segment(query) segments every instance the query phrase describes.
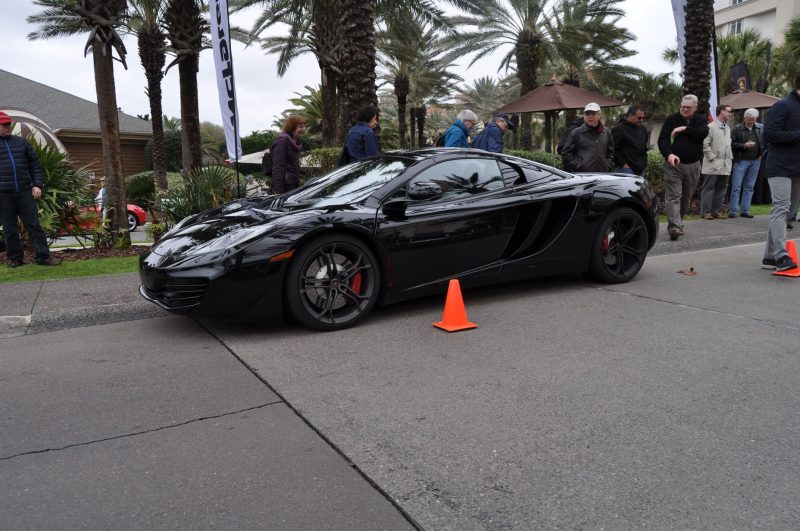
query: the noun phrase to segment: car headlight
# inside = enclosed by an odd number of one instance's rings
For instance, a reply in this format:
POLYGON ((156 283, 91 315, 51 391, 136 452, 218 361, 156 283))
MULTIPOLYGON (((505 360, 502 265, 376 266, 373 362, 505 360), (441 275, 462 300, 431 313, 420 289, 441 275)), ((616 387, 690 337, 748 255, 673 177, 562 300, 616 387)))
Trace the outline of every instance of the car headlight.
POLYGON ((269 225, 260 225, 256 226, 241 228, 202 244, 189 249, 184 253, 188 256, 196 256, 218 251, 229 248, 240 246, 256 240, 273 230, 273 226, 269 225))

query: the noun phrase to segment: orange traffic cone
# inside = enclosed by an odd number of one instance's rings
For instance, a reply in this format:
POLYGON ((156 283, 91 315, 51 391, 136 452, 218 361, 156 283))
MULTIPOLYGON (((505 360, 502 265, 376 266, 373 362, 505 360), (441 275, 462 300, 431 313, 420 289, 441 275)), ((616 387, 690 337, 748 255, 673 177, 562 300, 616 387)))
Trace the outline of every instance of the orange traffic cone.
MULTIPOLYGON (((793 240, 788 240, 786 245, 787 251, 789 254, 789 258, 794 261, 795 264, 800 264, 798 261, 798 254, 796 245, 793 240)), ((773 275, 792 277, 800 277, 800 267, 785 271, 777 271, 773 272, 773 275)))
POLYGON ((432 325, 448 332, 477 328, 476 324, 468 321, 466 311, 461 293, 459 281, 456 279, 451 279, 449 284, 443 316, 442 321, 432 325))

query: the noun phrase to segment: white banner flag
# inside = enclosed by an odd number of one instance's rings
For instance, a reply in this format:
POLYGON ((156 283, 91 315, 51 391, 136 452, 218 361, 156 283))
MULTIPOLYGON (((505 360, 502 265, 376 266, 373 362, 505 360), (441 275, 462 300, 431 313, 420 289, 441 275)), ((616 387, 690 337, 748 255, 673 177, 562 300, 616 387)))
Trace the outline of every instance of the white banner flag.
POLYGON ((212 45, 218 88, 219 100, 223 126, 225 131, 228 157, 232 160, 240 158, 242 151, 237 127, 238 119, 238 112, 235 94, 235 88, 231 50, 232 45, 230 36, 228 18, 228 0, 210 0, 209 10, 211 25, 212 45))

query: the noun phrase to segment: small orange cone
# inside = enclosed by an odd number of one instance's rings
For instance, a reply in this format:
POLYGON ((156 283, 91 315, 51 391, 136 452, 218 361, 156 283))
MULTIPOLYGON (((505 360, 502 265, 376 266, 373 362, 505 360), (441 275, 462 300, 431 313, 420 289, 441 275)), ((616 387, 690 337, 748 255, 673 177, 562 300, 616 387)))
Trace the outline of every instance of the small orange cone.
POLYGON ((468 321, 466 311, 461 293, 459 281, 456 279, 451 279, 449 283, 445 306, 442 321, 432 325, 448 332, 477 328, 476 324, 468 321))
MULTIPOLYGON (((798 254, 796 245, 793 240, 788 240, 786 245, 787 251, 791 260, 800 265, 800 262, 798 262, 798 254)), ((776 271, 771 274, 779 276, 796 277, 800 277, 800 267, 785 271, 776 271)))

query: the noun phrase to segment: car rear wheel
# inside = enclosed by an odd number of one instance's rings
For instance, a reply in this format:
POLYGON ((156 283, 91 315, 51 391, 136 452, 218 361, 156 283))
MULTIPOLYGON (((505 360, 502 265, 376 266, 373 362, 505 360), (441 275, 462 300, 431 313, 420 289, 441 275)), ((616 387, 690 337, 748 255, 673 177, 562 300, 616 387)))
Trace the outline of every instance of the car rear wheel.
POLYGON ((293 257, 288 269, 286 295, 288 308, 295 319, 306 326, 320 330, 335 330, 350 327, 367 316, 376 302, 379 292, 380 272, 374 255, 359 239, 343 234, 328 234, 307 242, 293 257))
POLYGON ((127 212, 127 219, 129 231, 135 231, 138 226, 138 220, 134 213, 132 212, 127 212))
POLYGON ((611 211, 602 222, 596 238, 593 244, 590 272, 595 279, 607 283, 621 283, 629 281, 636 276, 644 264, 649 244, 647 228, 641 215, 631 208, 623 207, 611 211))

